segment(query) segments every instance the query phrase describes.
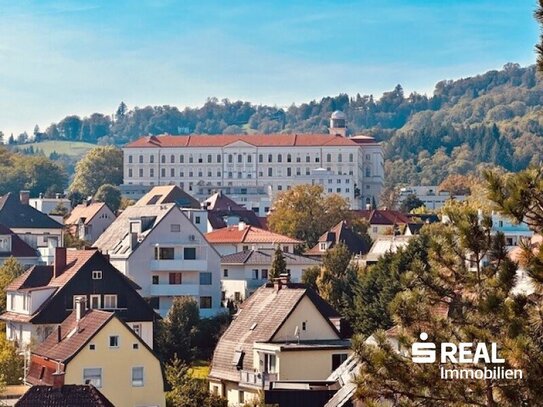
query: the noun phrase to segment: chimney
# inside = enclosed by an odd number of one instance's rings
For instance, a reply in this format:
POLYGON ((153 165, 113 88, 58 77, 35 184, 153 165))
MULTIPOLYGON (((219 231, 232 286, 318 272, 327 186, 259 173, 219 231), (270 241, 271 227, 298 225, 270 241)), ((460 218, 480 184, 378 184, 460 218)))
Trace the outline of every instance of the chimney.
POLYGON ((66 267, 67 260, 66 259, 67 252, 65 247, 57 247, 56 246, 55 251, 53 270, 53 277, 56 278, 60 276, 66 267))
POLYGON ((241 231, 245 230, 246 226, 246 223, 243 221, 239 221, 238 226, 238 230, 241 231))
POLYGON ((30 192, 27 190, 21 190, 20 193, 20 201, 22 205, 29 205, 29 198, 30 192))
POLYGON ((84 296, 76 296, 75 301, 76 321, 79 322, 84 316, 86 312, 86 297, 84 296))
POLYGON ((281 284, 286 286, 286 285, 290 283, 290 273, 282 273, 281 275, 280 273, 279 279, 281 282, 281 284))
POLYGON ((56 199, 61 199, 61 194, 60 193, 56 193, 55 196, 56 199))
POLYGON ((65 373, 63 372, 58 371, 52 374, 52 388, 61 390, 60 389, 64 386, 65 378, 65 373))
POLYGON ((282 282, 281 278, 275 278, 274 280, 273 278, 274 288, 275 292, 279 292, 282 288, 282 282))
POLYGON ((62 336, 61 325, 58 325, 57 330, 57 342, 60 343, 62 339, 62 336))

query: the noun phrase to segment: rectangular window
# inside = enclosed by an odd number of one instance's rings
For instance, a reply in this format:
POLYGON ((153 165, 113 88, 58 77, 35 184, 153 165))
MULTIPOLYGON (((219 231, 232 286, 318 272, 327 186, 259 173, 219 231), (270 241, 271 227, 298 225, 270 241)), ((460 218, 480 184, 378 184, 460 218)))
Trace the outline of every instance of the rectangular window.
POLYGON ((90 295, 90 308, 93 309, 97 309, 101 308, 101 296, 99 295, 90 295))
POLYGON ((203 309, 211 309, 212 307, 212 297, 208 296, 204 296, 200 297, 200 308, 203 309))
POLYGON ((96 270, 97 271, 92 271, 92 278, 93 280, 102 279, 102 271, 96 270))
POLYGON ((201 220, 200 216, 196 216, 195 219, 195 224, 200 224, 201 220))
POLYGON ((119 336, 115 335, 111 335, 110 337, 109 335, 109 347, 116 348, 120 347, 119 346, 119 336))
POLYGON ((173 168, 172 167, 170 173, 171 175, 169 176, 174 177, 175 177, 175 169, 173 168))
POLYGON ((139 176, 141 179, 144 175, 143 169, 139 169, 139 176))
POLYGON ((333 354, 332 357, 332 371, 334 371, 347 359, 348 355, 346 354, 333 354))
POLYGON ((83 382, 86 384, 91 384, 95 387, 97 388, 101 388, 102 382, 102 369, 100 368, 84 368, 83 371, 83 382))
POLYGON ((159 276, 157 275, 153 275, 152 278, 152 284, 155 285, 159 284, 159 276))
POLYGON ((267 281, 268 277, 268 270, 266 269, 262 269, 261 272, 261 277, 264 281, 265 278, 267 281))
POLYGON ((270 176, 270 178, 273 174, 273 170, 272 168, 268 168, 268 176, 270 176))
POLYGON ((238 403, 241 404, 245 403, 244 391, 239 390, 238 393, 238 403))
POLYGON ((184 248, 184 259, 187 260, 195 260, 196 258, 196 248, 192 247, 188 247, 184 248))
POLYGON ((159 247, 158 250, 155 250, 155 259, 158 260, 173 260, 174 258, 174 248, 163 247, 159 247))
POLYGON ((129 155, 128 159, 129 163, 133 163, 133 156, 131 155, 129 155))
POLYGON ((200 275, 200 285, 211 285, 212 283, 212 273, 210 272, 201 272, 200 275))
POLYGON ((172 285, 177 285, 182 284, 182 273, 178 272, 176 273, 169 273, 169 284, 172 285))
POLYGON ((144 386, 144 368, 142 367, 133 367, 132 370, 132 386, 135 387, 140 387, 144 386))
POLYGON ((252 272, 252 279, 254 280, 258 280, 259 278, 259 270, 257 269, 253 269, 252 272))
POLYGON ((142 325, 140 324, 132 324, 132 328, 134 332, 137 336, 141 337, 142 325))
POLYGON ((223 272, 223 277, 228 277, 228 269, 224 269, 223 272))
POLYGON ((171 232, 180 232, 181 228, 180 229, 180 224, 171 224, 170 226, 171 232))
POLYGON ((117 307, 117 295, 104 295, 104 308, 107 309, 116 309, 117 307))
POLYGON ((130 169, 128 169, 128 177, 131 178, 133 177, 133 171, 130 167, 130 169))

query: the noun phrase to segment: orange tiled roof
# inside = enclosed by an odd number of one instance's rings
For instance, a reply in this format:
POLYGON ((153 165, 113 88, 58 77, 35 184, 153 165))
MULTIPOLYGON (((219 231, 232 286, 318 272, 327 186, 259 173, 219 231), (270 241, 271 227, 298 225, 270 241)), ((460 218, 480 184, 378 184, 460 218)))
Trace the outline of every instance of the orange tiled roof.
POLYGON ((124 146, 129 148, 142 147, 156 148, 159 147, 222 147, 239 141, 259 147, 267 147, 314 146, 358 146, 358 143, 348 138, 339 135, 321 134, 254 134, 250 135, 244 134, 238 135, 190 135, 186 136, 164 135, 143 137, 124 146))
POLYGON ((276 243, 299 244, 303 243, 302 241, 279 234, 275 233, 249 225, 246 225, 242 230, 237 226, 232 226, 220 229, 210 232, 205 235, 206 239, 211 243, 276 243))
POLYGON ((84 204, 80 204, 75 207, 72 211, 69 216, 65 221, 65 225, 73 225, 78 223, 81 218, 85 219, 84 223, 88 224, 92 219, 106 204, 102 202, 94 202, 88 205, 84 204))

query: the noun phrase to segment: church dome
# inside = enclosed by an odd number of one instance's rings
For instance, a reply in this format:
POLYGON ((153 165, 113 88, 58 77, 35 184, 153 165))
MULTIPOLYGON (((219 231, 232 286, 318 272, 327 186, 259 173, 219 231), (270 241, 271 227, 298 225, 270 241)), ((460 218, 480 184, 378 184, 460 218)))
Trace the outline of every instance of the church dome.
POLYGON ((345 120, 346 118, 346 114, 341 111, 337 110, 333 112, 331 116, 331 119, 341 119, 345 120))

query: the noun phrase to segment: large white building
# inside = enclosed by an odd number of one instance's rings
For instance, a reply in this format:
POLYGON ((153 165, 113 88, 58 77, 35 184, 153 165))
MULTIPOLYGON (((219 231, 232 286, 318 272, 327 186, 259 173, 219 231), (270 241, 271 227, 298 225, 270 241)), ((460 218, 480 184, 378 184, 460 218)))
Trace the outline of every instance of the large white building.
MULTIPOLYGON (((326 193, 337 193, 349 199, 353 208, 360 208, 378 200, 384 180, 383 152, 381 145, 370 136, 345 137, 345 115, 341 112, 336 112, 332 115, 330 134, 307 134, 197 135, 181 136, 167 135, 143 137, 124 146, 124 187, 129 189, 137 185, 178 185, 193 195, 202 189, 207 195, 209 188, 218 189, 229 187, 263 187, 264 197, 277 194, 299 184, 322 184, 326 193)), ((246 202, 246 208, 261 207, 258 202, 246 202)))

